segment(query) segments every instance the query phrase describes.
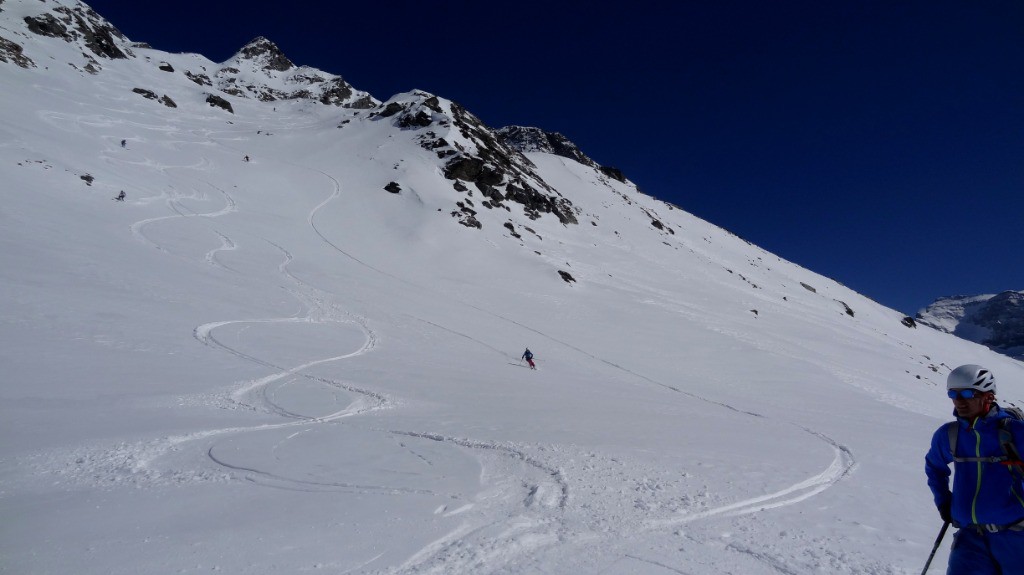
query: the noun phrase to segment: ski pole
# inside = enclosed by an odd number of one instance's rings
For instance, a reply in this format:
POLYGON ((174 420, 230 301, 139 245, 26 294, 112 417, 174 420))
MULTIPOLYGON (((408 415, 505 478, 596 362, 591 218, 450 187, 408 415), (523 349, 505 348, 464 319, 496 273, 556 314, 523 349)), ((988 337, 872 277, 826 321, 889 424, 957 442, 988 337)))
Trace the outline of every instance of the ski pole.
POLYGON ((922 575, 926 574, 940 544, 951 522, 945 521, 936 539, 930 554, 922 571, 922 575))

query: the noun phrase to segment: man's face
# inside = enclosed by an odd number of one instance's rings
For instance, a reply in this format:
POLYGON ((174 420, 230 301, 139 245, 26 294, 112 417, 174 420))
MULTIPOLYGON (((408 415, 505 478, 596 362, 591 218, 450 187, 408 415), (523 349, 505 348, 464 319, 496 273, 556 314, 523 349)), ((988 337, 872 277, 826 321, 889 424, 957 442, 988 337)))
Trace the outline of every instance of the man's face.
POLYGON ((970 389, 962 390, 949 390, 957 393, 952 399, 957 415, 965 419, 973 419, 981 416, 987 413, 991 400, 992 395, 991 392, 976 392, 970 389), (973 397, 964 397, 964 396, 973 394, 973 397))

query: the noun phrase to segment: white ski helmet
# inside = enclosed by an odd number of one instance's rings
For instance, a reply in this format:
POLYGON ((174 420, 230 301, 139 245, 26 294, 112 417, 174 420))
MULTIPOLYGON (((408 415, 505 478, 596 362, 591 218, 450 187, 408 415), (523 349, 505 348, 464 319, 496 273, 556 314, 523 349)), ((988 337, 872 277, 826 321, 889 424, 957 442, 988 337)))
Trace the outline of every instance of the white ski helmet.
POLYGON ((968 364, 956 368, 951 372, 947 378, 947 390, 958 389, 975 389, 984 392, 996 392, 996 385, 994 375, 988 370, 978 365, 968 364))

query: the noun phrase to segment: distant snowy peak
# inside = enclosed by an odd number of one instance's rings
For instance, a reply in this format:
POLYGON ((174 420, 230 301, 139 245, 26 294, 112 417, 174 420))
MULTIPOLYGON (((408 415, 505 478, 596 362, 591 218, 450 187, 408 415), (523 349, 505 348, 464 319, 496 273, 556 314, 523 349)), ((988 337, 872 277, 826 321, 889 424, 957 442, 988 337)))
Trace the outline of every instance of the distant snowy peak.
MULTIPOLYGON (((304 66, 298 67, 271 41, 263 37, 257 37, 242 48, 217 71, 212 84, 225 93, 239 97, 249 97, 267 102, 281 100, 312 99, 323 104, 349 108, 366 109, 375 107, 379 102, 367 93, 357 90, 339 76, 304 66)), ((202 85, 204 77, 200 77, 193 80, 202 85)))
POLYGON ((553 154, 571 159, 600 171, 606 175, 624 183, 626 179, 620 170, 599 165, 580 150, 578 146, 563 135, 556 132, 550 132, 534 127, 508 126, 497 130, 496 134, 501 140, 508 145, 524 153, 536 152, 553 154))
POLYGON ((1006 291, 999 294, 991 294, 972 296, 952 296, 940 298, 916 315, 919 322, 944 332, 984 345, 998 352, 1019 359, 1024 359, 1024 291, 1006 291))

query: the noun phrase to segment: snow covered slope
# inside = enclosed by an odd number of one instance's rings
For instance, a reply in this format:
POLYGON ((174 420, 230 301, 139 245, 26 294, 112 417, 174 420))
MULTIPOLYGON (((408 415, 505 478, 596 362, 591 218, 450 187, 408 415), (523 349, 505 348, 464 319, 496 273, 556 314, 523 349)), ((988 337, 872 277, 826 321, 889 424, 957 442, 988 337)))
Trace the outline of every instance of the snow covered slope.
POLYGON ((222 65, 195 54, 167 54, 131 42, 83 5, 69 0, 4 0, 0 5, 0 171, 4 192, 0 210, 0 366, 0 563, 15 573, 589 573, 918 573, 940 525, 923 478, 923 456, 932 432, 951 415, 943 390, 949 368, 970 361, 991 367, 1005 402, 1024 398, 1022 364, 950 335, 903 324, 904 316, 674 207, 642 194, 622 175, 557 154, 520 150, 458 104, 414 89, 381 101, 355 90, 314 89, 338 77, 283 61, 264 40, 222 65), (540 370, 526 370, 519 357, 528 345, 540 370))

